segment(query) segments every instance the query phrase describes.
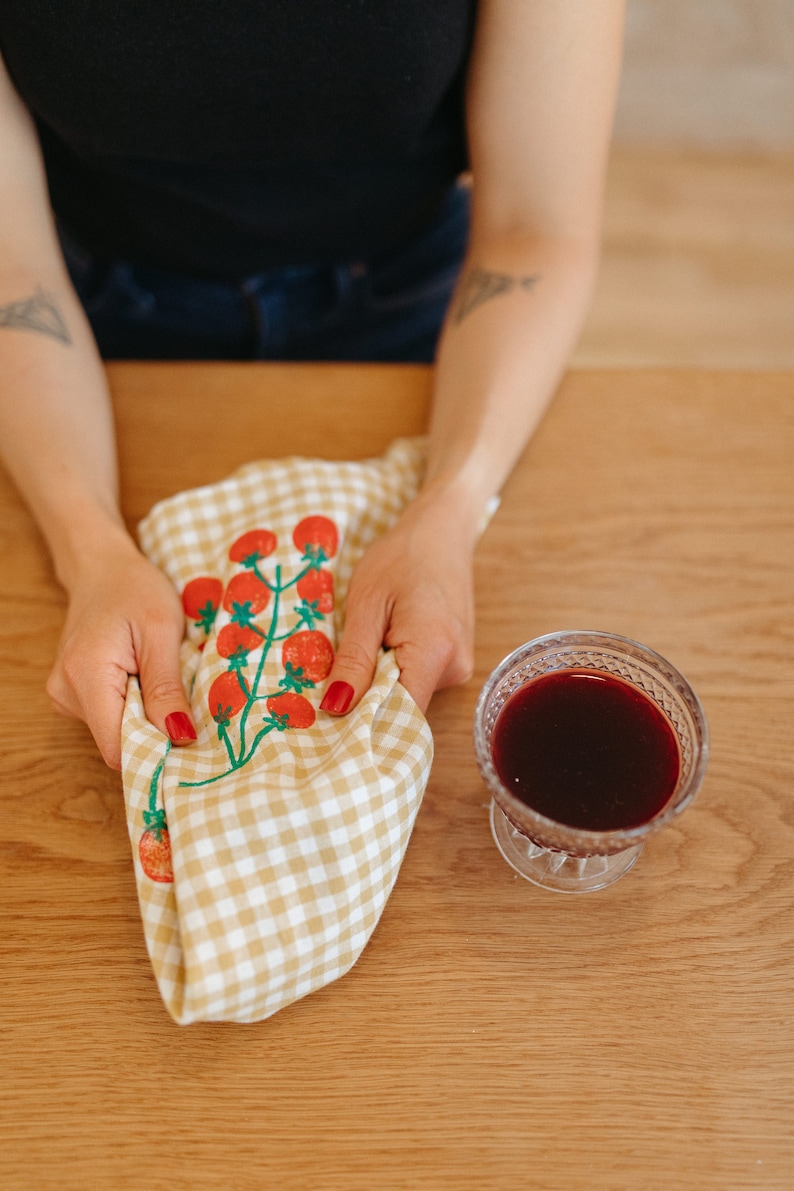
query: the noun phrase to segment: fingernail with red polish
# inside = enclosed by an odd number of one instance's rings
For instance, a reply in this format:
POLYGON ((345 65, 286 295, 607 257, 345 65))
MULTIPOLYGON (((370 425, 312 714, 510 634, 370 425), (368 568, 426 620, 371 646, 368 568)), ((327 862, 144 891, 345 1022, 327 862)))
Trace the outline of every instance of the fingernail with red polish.
POLYGON ((174 712, 165 717, 165 725, 168 736, 173 744, 180 745, 189 743, 197 739, 196 732, 189 716, 183 712, 174 712))
POLYGON ((320 704, 321 710, 334 714, 344 714, 350 706, 354 693, 354 689, 349 683, 342 681, 334 681, 327 690, 320 704))

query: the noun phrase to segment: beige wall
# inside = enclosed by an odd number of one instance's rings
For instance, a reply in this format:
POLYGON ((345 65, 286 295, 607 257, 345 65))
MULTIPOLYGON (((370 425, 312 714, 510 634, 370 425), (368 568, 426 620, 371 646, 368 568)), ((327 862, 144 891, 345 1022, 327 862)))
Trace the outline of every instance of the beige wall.
POLYGON ((723 149, 794 149, 794 0, 628 0, 625 62, 614 137, 618 145, 672 146, 723 149))

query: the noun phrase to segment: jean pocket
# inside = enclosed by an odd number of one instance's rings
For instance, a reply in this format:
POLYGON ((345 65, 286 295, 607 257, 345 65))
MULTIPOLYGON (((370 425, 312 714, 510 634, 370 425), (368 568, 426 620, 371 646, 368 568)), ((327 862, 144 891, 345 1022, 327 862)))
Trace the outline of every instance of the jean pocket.
POLYGON ((434 306, 440 303, 446 304, 450 301, 458 276, 462 260, 456 256, 454 261, 442 267, 436 266, 432 274, 418 277, 390 278, 386 285, 376 274, 372 276, 369 291, 370 305, 375 312, 382 314, 408 312, 427 305, 434 306))
POLYGON ((370 300, 374 309, 382 313, 403 311, 450 300, 466 249, 469 218, 469 194, 463 187, 455 186, 445 199, 429 225, 412 240, 371 266, 369 281, 370 300))
POLYGON ((155 296, 137 283, 131 266, 122 262, 103 261, 77 242, 60 225, 58 229, 63 256, 74 288, 81 303, 89 318, 100 317, 107 314, 122 315, 138 320, 143 320, 152 315, 156 304, 155 296))
POLYGON ((78 243, 59 224, 58 231, 62 253, 72 284, 83 307, 87 310, 89 306, 107 287, 109 275, 111 271, 110 266, 101 262, 78 243))

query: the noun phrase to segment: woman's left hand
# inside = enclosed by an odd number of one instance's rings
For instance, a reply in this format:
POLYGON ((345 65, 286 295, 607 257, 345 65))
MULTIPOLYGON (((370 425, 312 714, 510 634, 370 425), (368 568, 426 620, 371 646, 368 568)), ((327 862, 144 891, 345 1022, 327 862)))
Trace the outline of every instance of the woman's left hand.
POLYGON ((332 714, 342 714, 354 708, 371 683, 381 646, 394 648, 401 681, 424 713, 436 689, 465 682, 472 674, 474 625, 472 559, 476 535, 456 514, 454 493, 431 494, 425 491, 406 510, 396 525, 366 551, 352 575, 347 596, 345 625, 321 708, 332 714))

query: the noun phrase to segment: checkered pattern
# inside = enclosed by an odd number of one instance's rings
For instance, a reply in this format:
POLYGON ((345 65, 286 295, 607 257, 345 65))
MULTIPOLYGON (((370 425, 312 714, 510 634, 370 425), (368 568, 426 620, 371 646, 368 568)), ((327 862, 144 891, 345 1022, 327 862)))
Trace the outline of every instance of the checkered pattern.
MULTIPOLYGON (((218 632, 230 619, 222 610, 202 650, 203 632, 191 625, 182 650, 182 671, 199 734, 195 746, 167 751, 167 741, 145 718, 137 679, 130 679, 123 729, 123 772, 128 821, 147 946, 164 1003, 177 1022, 261 1019, 345 973, 360 955, 373 930, 396 879, 429 774, 433 742, 426 721, 400 682, 393 654, 382 652, 372 687, 352 714, 336 719, 319 713, 311 728, 272 732, 263 738, 249 764, 202 787, 180 785, 225 773, 229 759, 207 705, 209 685, 228 665, 215 649, 218 632), (173 883, 154 882, 144 872, 138 851, 154 773, 165 756, 157 793, 166 815, 173 865, 173 883)), ((421 441, 400 439, 383 458, 354 464, 298 459, 250 464, 222 483, 183 493, 156 506, 139 528, 143 549, 181 591, 192 577, 211 574, 225 582, 241 569, 227 557, 231 542, 250 529, 268 527, 279 539, 267 569, 300 567, 290 535, 301 518, 319 513, 334 520, 341 534, 338 552, 328 565, 334 572, 337 606, 320 627, 335 642, 339 636, 349 574, 366 547, 392 524, 416 490, 424 456, 421 441)), ((294 622, 293 601, 284 600, 276 630, 285 633, 294 622)), ((272 690, 283 672, 276 649, 264 672, 272 690)), ((316 707, 322 695, 322 684, 304 693, 316 707)))

